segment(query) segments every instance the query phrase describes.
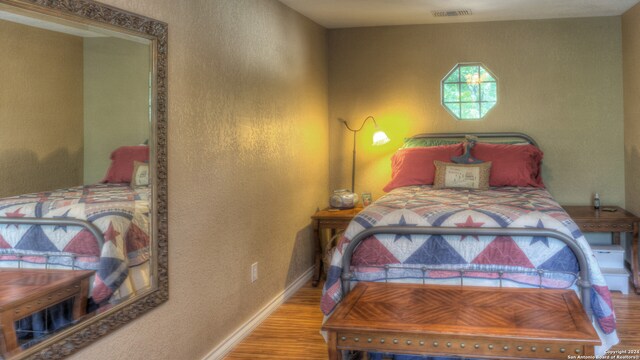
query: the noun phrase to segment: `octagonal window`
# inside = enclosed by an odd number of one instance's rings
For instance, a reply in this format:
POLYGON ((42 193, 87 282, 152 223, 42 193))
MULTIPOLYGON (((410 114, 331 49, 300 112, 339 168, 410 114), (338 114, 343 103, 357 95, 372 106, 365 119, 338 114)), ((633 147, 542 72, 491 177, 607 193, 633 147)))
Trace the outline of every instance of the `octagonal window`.
POLYGON ((477 120, 483 118, 496 104, 498 98, 496 77, 485 67, 480 63, 462 63, 456 65, 444 78, 441 83, 441 95, 442 105, 454 116, 459 120, 477 120))

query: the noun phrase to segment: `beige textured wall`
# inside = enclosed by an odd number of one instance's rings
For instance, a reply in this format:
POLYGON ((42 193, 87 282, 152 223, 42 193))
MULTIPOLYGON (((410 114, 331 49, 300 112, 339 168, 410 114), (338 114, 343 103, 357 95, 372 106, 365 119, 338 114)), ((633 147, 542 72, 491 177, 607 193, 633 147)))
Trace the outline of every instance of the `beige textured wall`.
POLYGON ((317 207, 325 204, 328 187, 328 149, 326 31, 274 0, 213 1, 209 0, 178 1, 168 0, 107 0, 109 4, 167 22, 169 26, 168 80, 169 84, 169 263, 170 293, 168 302, 75 355, 72 359, 201 359, 289 284, 311 267, 313 255, 309 218, 317 207), (250 264, 257 261, 259 265, 259 281, 250 283, 250 264))
POLYGON ((0 197, 73 186, 82 184, 83 111, 82 76, 82 38, 31 27, 6 21, 0 21, 0 68, 2 72, 0 79, 0 197))
POLYGON ((376 198, 390 177, 390 157, 405 137, 424 132, 517 131, 527 133, 536 139, 545 153, 543 170, 545 184, 558 201, 565 204, 589 204, 593 192, 599 192, 604 203, 624 205, 624 167, 620 17, 579 19, 475 23, 342 29, 329 31, 330 77, 330 184, 331 188, 350 187, 352 137, 336 119, 341 118, 358 125, 368 115, 373 115, 392 139, 390 144, 377 148, 370 146, 373 126, 369 125, 358 136, 358 151, 356 191, 372 191, 376 198), (455 64, 461 62, 482 62, 497 76, 499 83, 499 103, 483 121, 456 121, 440 104, 440 81, 455 64))
POLYGON ((626 12, 622 17, 623 74, 624 78, 624 131, 626 195, 626 208, 636 214, 640 214, 640 100, 640 68, 638 64, 640 64, 640 3, 626 12))
POLYGON ((106 38, 85 38, 84 43, 84 134, 85 138, 84 155, 84 184, 91 184, 100 181, 105 175, 110 162, 109 154, 119 146, 140 144, 149 138, 149 86, 150 54, 149 45, 112 37, 106 38))

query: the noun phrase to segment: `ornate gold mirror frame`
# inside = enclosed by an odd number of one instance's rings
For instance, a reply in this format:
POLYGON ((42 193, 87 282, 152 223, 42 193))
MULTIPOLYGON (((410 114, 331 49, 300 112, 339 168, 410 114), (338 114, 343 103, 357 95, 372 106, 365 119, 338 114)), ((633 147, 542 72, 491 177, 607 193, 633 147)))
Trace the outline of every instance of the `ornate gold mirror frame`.
POLYGON ((52 336, 41 343, 19 353, 15 358, 36 359, 59 359, 67 356, 90 344, 103 336, 168 300, 168 238, 167 215, 167 87, 167 24, 162 22, 89 0, 0 0, 0 4, 61 19, 83 25, 98 27, 147 39, 150 41, 152 50, 152 75, 153 83, 151 93, 153 117, 150 142, 154 149, 150 161, 155 170, 152 174, 153 194, 152 209, 152 225, 155 279, 150 290, 123 303, 108 311, 94 316, 52 336))

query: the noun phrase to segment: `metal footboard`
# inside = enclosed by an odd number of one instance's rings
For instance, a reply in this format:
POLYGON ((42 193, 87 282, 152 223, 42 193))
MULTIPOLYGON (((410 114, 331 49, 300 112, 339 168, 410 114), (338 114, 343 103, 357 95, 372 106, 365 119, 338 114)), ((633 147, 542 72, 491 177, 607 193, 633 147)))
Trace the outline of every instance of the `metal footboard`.
POLYGON ((462 236, 466 235, 481 236, 512 236, 532 237, 537 236, 557 239, 565 243, 576 256, 579 266, 579 270, 577 284, 580 288, 580 296, 584 309, 589 317, 592 318, 591 297, 590 295, 591 285, 589 278, 589 270, 586 256, 575 240, 564 234, 554 230, 531 228, 457 228, 417 226, 415 227, 389 226, 381 226, 367 229, 359 233, 351 239, 344 251, 342 261, 342 272, 341 276, 343 297, 350 291, 351 283, 355 276, 351 269, 351 259, 355 250, 363 240, 377 234, 424 235, 445 235, 462 236))
POLYGON ((35 269, 33 268, 55 269, 88 270, 79 263, 79 259, 85 260, 89 258, 99 260, 99 256, 81 255, 66 253, 35 253, 16 251, 8 251, 0 250, 0 258, 3 261, 12 261, 18 265, 6 267, 4 264, 0 267, 0 271, 5 268, 15 268, 20 269, 24 268, 35 269), (43 261, 38 261, 37 259, 41 259, 43 261))
POLYGON ((102 233, 95 225, 88 221, 79 219, 69 218, 58 219, 50 218, 35 218, 31 217, 13 218, 8 218, 0 217, 0 224, 31 225, 73 226, 84 228, 90 232, 96 241, 100 250, 104 244, 104 237, 102 233))

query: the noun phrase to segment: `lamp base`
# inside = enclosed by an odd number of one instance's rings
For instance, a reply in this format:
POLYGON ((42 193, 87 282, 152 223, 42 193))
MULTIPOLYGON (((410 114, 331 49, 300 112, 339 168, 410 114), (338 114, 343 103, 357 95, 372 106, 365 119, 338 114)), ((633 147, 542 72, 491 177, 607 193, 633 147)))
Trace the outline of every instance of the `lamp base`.
POLYGON ((346 189, 340 189, 335 191, 330 197, 329 202, 331 207, 341 209, 350 209, 355 207, 359 199, 357 194, 350 191, 346 189))

